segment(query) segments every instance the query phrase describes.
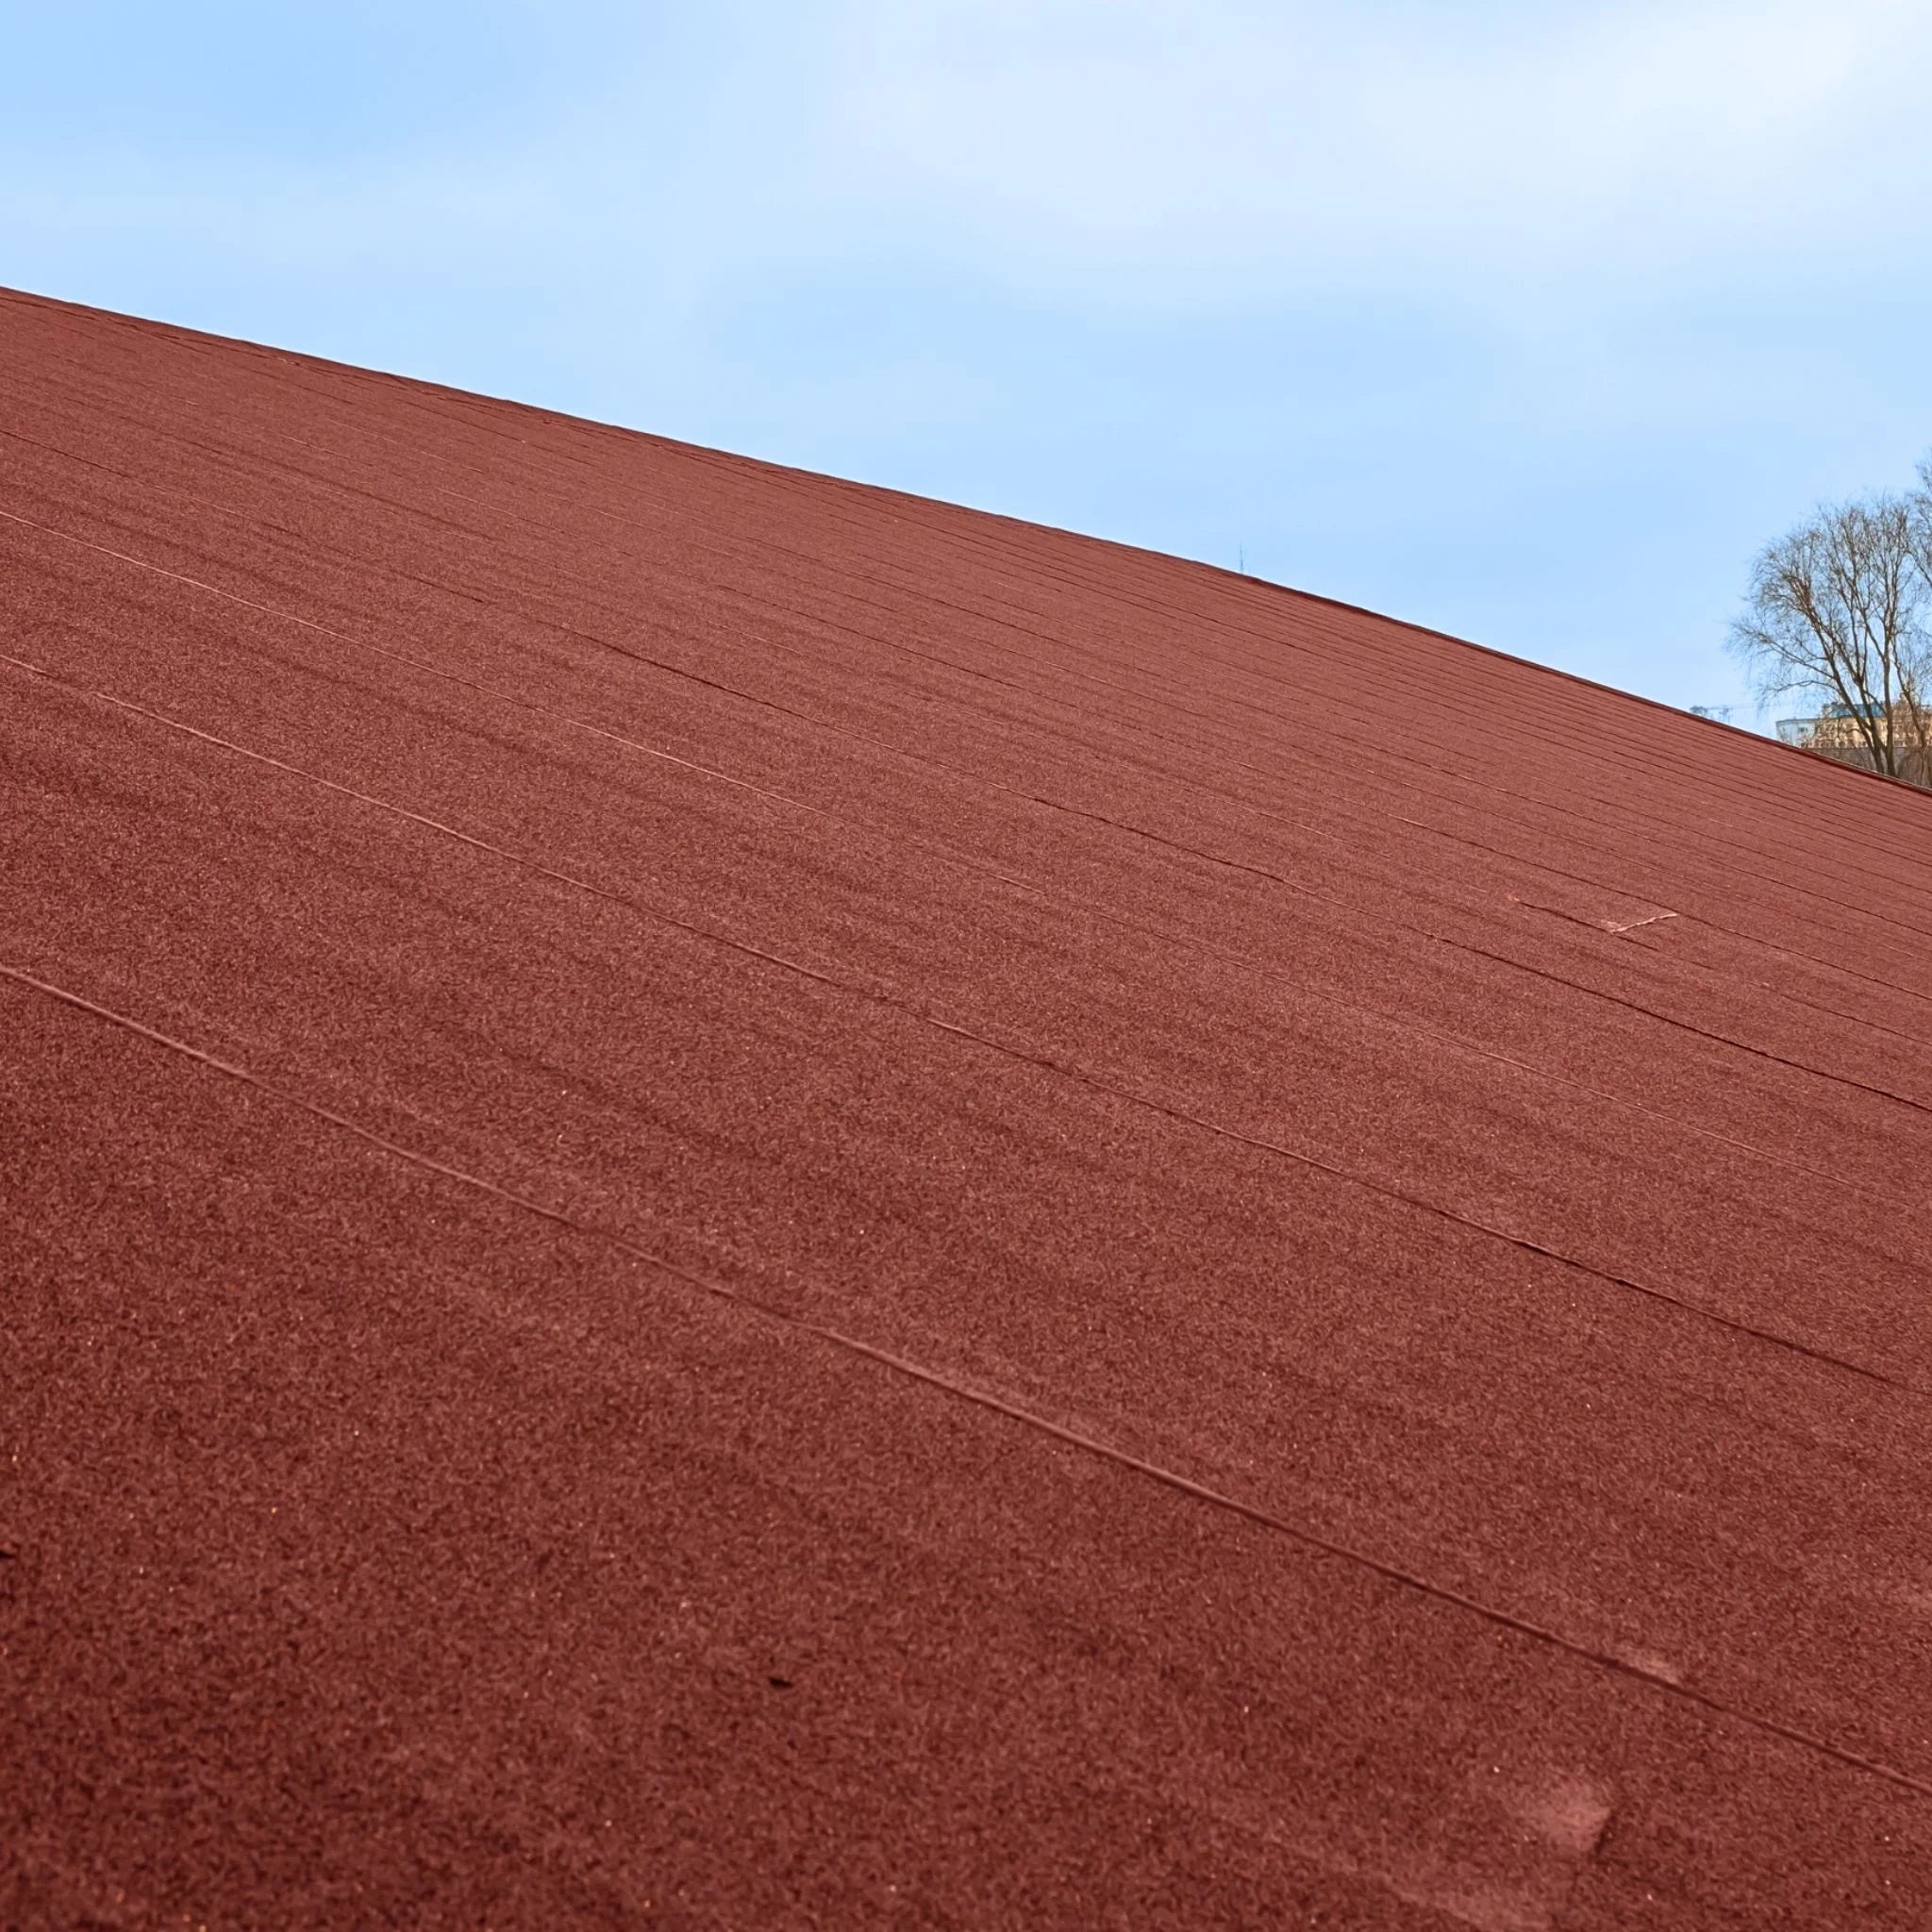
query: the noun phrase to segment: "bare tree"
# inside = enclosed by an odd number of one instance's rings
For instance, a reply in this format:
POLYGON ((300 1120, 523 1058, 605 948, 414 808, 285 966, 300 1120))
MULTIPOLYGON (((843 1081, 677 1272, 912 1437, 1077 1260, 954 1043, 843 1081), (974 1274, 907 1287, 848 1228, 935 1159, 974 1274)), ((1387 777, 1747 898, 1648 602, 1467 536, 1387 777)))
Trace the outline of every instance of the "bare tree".
POLYGON ((1744 611, 1732 625, 1729 647, 1747 666, 1761 699, 1794 695, 1823 703, 1824 710, 1807 741, 1888 774, 1932 784, 1932 457, 1920 471, 1925 488, 1904 497, 1888 494, 1823 508, 1761 552, 1753 566, 1744 611))
POLYGON ((1915 555, 1922 580, 1932 585, 1932 454, 1928 454, 1918 465, 1919 487, 1907 499, 1913 538, 1915 555))

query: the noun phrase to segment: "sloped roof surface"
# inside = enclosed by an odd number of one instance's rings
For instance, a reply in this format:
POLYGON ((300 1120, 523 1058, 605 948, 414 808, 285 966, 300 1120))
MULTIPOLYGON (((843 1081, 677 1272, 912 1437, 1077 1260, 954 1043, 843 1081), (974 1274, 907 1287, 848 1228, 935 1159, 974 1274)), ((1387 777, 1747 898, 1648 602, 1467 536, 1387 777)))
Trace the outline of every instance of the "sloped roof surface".
POLYGON ((14 1924, 1344 1927, 1923 1926, 1932 1920, 1932 799, 1418 629, 1189 563, 362 372, 11 294, 0 308, 0 1893, 14 1924))

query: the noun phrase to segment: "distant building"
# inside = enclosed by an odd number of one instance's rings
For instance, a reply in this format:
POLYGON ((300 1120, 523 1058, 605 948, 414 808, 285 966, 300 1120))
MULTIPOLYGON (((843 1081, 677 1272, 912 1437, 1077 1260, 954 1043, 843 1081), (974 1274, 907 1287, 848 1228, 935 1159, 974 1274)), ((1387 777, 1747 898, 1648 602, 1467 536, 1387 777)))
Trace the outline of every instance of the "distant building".
MULTIPOLYGON (((1866 736, 1866 725, 1882 718, 1884 708, 1876 702, 1862 705, 1837 702, 1825 705, 1816 716, 1777 720, 1776 735, 1785 743, 1810 750, 1866 770, 1878 768, 1866 736)), ((1890 740, 1896 749, 1900 775, 1923 785, 1932 784, 1932 748, 1928 748, 1927 737, 1932 718, 1899 701, 1891 707, 1890 740)))

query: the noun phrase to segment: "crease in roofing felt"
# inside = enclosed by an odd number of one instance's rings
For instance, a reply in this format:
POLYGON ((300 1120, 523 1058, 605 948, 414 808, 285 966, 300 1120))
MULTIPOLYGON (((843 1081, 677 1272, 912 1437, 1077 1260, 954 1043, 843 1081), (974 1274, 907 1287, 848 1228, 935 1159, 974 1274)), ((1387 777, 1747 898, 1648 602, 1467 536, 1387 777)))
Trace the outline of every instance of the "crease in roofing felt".
POLYGON ((1404 1589, 1463 1610, 1491 1624, 1824 1757, 1930 1800, 1932 1782, 1817 1735, 1722 1699, 1639 1661, 1646 1652, 1600 1648, 1425 1577, 1365 1550, 1312 1531, 1274 1513, 1040 1413, 996 1392, 945 1374, 832 1325, 806 1320, 732 1286, 707 1277, 621 1234, 390 1140, 348 1117, 276 1085, 238 1062, 226 1059, 57 984, 0 960, 0 975, 70 1008, 114 1025, 347 1132, 386 1154, 630 1254, 708 1297, 740 1307, 754 1316, 880 1365, 944 1394, 988 1410, 1315 1550, 1363 1567, 1404 1589))
MULTIPOLYGON (((1515 893, 1506 894, 1507 903, 1524 907, 1587 928, 1619 935, 1664 921, 1677 919, 1679 914, 1670 909, 1655 909, 1637 917, 1620 920, 1609 916, 1598 917, 1586 915, 1515 893)), ((1605 895, 1628 898, 1630 896, 1609 888, 1599 888, 1605 895)))
POLYGON ((1330 1174, 1345 1183, 1541 1257, 1608 1285, 1734 1333, 1884 1386, 1917 1393, 1932 1392, 1872 1365, 1721 1312, 1702 1303, 1577 1257, 1542 1241, 1295 1147, 1234 1128, 1174 1104, 1095 1075, 1047 1051, 1001 1041, 876 989, 868 988, 719 930, 682 919, 435 819, 108 692, 78 686, 27 661, 0 652, 1 660, 76 697, 104 703, 232 754, 386 812, 562 885, 862 1001, 906 1014, 924 1024, 1204 1132, 1330 1174))
MULTIPOLYGON (((1718 920, 1707 910, 1699 910, 1697 924, 1748 945, 1759 947, 1829 973, 1840 974, 1922 1004, 1932 1006, 1932 993, 1857 970, 1842 960, 1827 960, 1816 954, 1718 920)), ((1601 888, 1599 881, 1526 855, 1398 813, 1391 813, 1391 821, 1516 865, 1526 866, 1550 875, 1616 892, 1626 898, 1634 896, 1621 888, 1601 888)), ((1922 929, 1895 921, 1887 921, 1918 940, 1929 936, 1922 929)), ((1840 909, 1851 909, 1820 894, 1821 902, 1840 909)))

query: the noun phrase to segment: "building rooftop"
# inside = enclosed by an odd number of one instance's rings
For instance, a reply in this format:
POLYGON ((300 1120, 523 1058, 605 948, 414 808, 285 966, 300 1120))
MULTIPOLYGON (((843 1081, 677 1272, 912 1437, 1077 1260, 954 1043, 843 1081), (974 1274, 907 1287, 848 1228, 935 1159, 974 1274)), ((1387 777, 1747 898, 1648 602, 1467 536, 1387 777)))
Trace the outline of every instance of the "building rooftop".
POLYGON ((1396 622, 1189 562, 305 358, 13 294, 0 296, 0 1261, 8 1294, 0 1363, 0 1916, 7 1924, 821 1926, 1920 1927, 1932 1921, 1932 798, 1776 744, 1396 622))

